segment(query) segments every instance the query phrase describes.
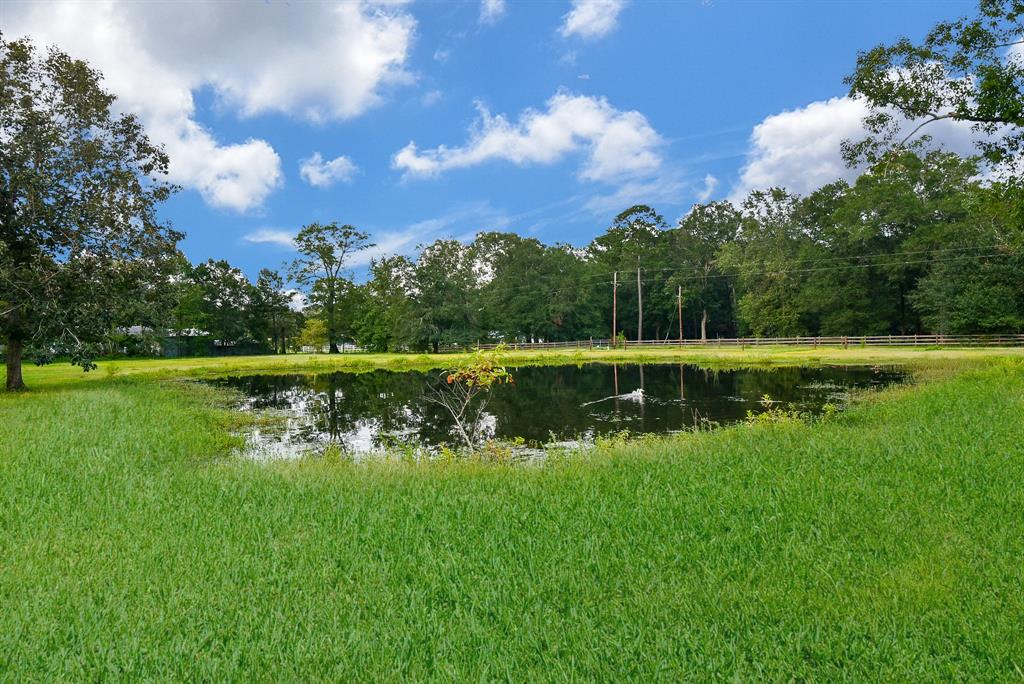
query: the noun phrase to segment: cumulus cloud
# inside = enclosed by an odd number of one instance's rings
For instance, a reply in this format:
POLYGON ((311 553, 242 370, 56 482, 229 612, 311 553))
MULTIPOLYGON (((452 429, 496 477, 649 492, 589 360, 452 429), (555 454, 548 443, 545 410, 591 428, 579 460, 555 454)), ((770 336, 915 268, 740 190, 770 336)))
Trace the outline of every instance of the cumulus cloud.
POLYGON ((294 248, 294 234, 288 231, 269 228, 264 228, 249 233, 243 236, 243 240, 250 243, 257 244, 272 244, 291 249, 294 248))
POLYGON ((150 3, 101 0, 85 3, 67 0, 42 3, 5 3, 4 32, 8 38, 30 35, 38 44, 55 44, 75 57, 86 59, 105 75, 105 86, 119 97, 118 108, 139 115, 152 139, 165 145, 171 158, 171 180, 200 192, 210 205, 242 211, 254 210, 281 182, 280 158, 267 141, 254 139, 225 142, 195 120, 194 91, 210 87, 219 106, 242 116, 276 112, 317 121, 355 117, 381 100, 384 87, 411 80, 404 66, 415 28, 415 20, 399 6, 366 5, 354 2, 324 3, 150 3))
POLYGON ((585 150, 586 160, 579 173, 582 179, 608 181, 657 170, 661 163, 659 148, 664 141, 638 111, 622 111, 613 107, 603 98, 576 95, 560 92, 547 101, 545 111, 525 110, 514 124, 501 115, 493 115, 480 103, 476 103, 480 117, 471 129, 467 143, 455 147, 441 146, 422 150, 413 141, 393 156, 392 165, 408 176, 435 176, 449 170, 470 167, 494 160, 504 160, 520 165, 553 163, 576 151, 585 150))
POLYGON ((498 22, 504 15, 507 10, 505 0, 481 0, 480 9, 480 23, 485 24, 492 25, 498 22))
POLYGON ((321 188, 327 188, 337 182, 349 182, 359 169, 349 158, 343 155, 330 160, 324 160, 318 151, 310 157, 300 161, 300 177, 311 185, 321 188))
MULTIPOLYGON (((753 128, 748 152, 737 183, 730 192, 730 201, 739 202, 752 190, 778 186, 803 194, 838 179, 854 180, 862 170, 847 168, 841 156, 841 144, 844 139, 859 139, 866 134, 861 121, 869 110, 864 102, 844 96, 814 102, 804 107, 768 116, 753 128)), ((921 131, 932 136, 934 141, 949 150, 961 154, 974 154, 973 137, 969 125, 946 120, 932 124, 921 131)))
POLYGON ((595 39, 603 37, 610 33, 616 27, 619 15, 625 5, 625 0, 572 0, 572 8, 564 17, 560 32, 563 37, 578 36, 585 39, 595 39))

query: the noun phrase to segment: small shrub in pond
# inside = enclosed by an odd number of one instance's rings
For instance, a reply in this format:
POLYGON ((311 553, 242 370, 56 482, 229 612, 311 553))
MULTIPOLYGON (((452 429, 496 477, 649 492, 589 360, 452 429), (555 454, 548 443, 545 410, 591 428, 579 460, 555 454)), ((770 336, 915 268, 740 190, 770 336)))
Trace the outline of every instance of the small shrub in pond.
POLYGON ((492 388, 496 385, 513 383, 513 377, 500 362, 505 349, 503 344, 492 350, 477 350, 466 361, 443 374, 441 383, 427 399, 442 406, 451 414, 456 431, 465 445, 472 450, 481 442, 483 423, 482 419, 492 388))
POLYGON ((764 410, 758 413, 748 410, 746 420, 748 424, 779 424, 799 422, 809 418, 809 414, 802 412, 791 403, 787 407, 777 406, 777 402, 772 399, 770 395, 764 394, 759 402, 764 410))

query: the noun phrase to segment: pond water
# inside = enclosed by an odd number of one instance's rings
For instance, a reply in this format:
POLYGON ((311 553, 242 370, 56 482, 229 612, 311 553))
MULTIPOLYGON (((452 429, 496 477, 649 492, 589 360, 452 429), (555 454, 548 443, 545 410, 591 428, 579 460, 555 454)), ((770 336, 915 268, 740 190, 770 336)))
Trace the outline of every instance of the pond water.
MULTIPOLYGON (((748 411, 761 412, 767 407, 760 401, 764 395, 781 404, 816 414, 827 403, 843 404, 849 389, 879 386, 904 380, 897 370, 874 368, 793 368, 714 371, 687 365, 667 364, 628 365, 588 364, 580 366, 542 366, 510 368, 515 384, 494 387, 482 419, 482 433, 491 440, 522 441, 532 446, 571 441, 590 441, 596 436, 627 431, 634 433, 666 433, 683 430, 708 421, 723 425, 744 419, 748 411)), ((220 378, 210 382, 238 390, 243 397, 240 408, 275 417, 248 432, 246 454, 259 459, 295 458, 333 443, 354 456, 382 452, 399 445, 432 449, 442 444, 458 445, 453 417, 429 397, 444 383, 441 371, 375 371, 360 373, 337 372, 302 375, 254 375, 220 378)))

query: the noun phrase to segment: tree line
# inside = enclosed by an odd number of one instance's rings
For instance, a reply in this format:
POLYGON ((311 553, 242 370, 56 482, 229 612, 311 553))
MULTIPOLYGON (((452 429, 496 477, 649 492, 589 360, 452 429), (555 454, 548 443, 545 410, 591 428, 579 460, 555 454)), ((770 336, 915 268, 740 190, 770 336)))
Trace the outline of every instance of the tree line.
POLYGON ((672 227, 650 206, 634 206, 619 214, 607 229, 583 248, 562 244, 549 245, 511 232, 480 232, 471 243, 440 239, 422 248, 417 258, 394 256, 373 260, 366 283, 343 282, 339 286, 339 336, 370 349, 384 351, 421 350, 486 341, 574 340, 611 337, 614 311, 616 330, 630 339, 677 339, 682 309, 682 335, 689 339, 753 336, 1024 332, 1024 198, 1018 185, 979 182, 976 162, 937 150, 921 155, 907 151, 881 160, 851 184, 839 180, 801 198, 781 188, 752 192, 738 207, 726 201, 697 204, 672 227))
POLYGON ((41 52, 29 39, 7 41, 0 33, 0 338, 6 358, 6 388, 22 389, 22 359, 44 363, 60 355, 88 370, 102 353, 147 349, 147 335, 183 354, 230 350, 275 351, 326 344, 334 352, 346 340, 374 350, 431 350, 489 340, 564 340, 620 334, 642 339, 685 337, 1004 332, 1024 331, 1024 200, 1020 151, 1024 148, 1024 4, 1019 0, 980 0, 977 15, 938 24, 918 43, 903 39, 862 52, 846 84, 868 107, 865 139, 843 143, 844 159, 864 172, 851 184, 838 180, 800 198, 782 187, 755 191, 741 201, 697 204, 672 226, 653 208, 641 205, 628 208, 586 246, 550 245, 509 232, 480 232, 470 244, 442 239, 422 247, 416 257, 386 256, 372 261, 366 281, 357 284, 346 271, 353 254, 369 246, 368 236, 352 226, 335 223, 305 225, 294 242, 298 256, 283 270, 262 269, 254 282, 222 259, 191 265, 176 246, 183 237, 156 210, 177 188, 167 180, 169 160, 162 146, 151 143, 135 114, 117 112, 114 96, 102 88, 102 74, 53 46, 41 52), (978 155, 966 159, 933 147, 926 133, 930 125, 947 119, 974 130, 978 155), (303 289, 310 306, 294 311, 289 283, 303 289))
MULTIPOLYGON (((263 268, 254 282, 222 259, 192 265, 180 255, 163 273, 161 304, 145 321, 147 331, 173 353, 276 352, 349 343, 375 351, 436 351, 445 346, 500 341, 557 341, 612 337, 612 327, 627 339, 673 339, 688 338, 912 334, 1015 333, 1024 331, 1024 197, 1018 185, 979 181, 977 162, 938 150, 920 154, 907 150, 878 162, 851 184, 839 180, 802 197, 780 188, 753 191, 738 206, 724 200, 696 205, 672 226, 650 206, 630 206, 587 245, 549 244, 511 232, 482 231, 469 243, 443 238, 421 247, 415 257, 392 255, 372 260, 362 283, 345 270, 351 255, 370 246, 368 235, 349 225, 313 223, 303 228, 296 239, 297 258, 279 271, 263 268), (307 305, 298 311, 288 282, 302 287, 307 305)), ((120 328, 116 332, 121 350, 140 341, 120 328)))

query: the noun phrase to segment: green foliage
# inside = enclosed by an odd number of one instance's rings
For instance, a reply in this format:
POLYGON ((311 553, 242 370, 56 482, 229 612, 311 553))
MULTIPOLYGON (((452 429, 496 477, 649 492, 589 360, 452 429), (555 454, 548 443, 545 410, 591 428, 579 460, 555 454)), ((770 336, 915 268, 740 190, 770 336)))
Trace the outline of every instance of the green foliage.
MULTIPOLYGON (((808 420, 810 416, 793 405, 783 406, 773 400, 770 395, 764 394, 759 402, 763 410, 756 412, 748 409, 745 422, 749 425, 767 425, 790 424, 808 420)), ((834 413, 834 407, 829 414, 834 413)))
POLYGON ((478 446, 483 435, 483 418, 491 388, 495 385, 513 383, 513 378, 500 360, 507 350, 500 344, 496 349, 476 351, 448 370, 444 377, 444 382, 435 388, 430 400, 444 407, 452 416, 458 433, 466 447, 474 449, 478 446))
POLYGON ((851 96, 864 98, 872 110, 864 122, 871 135, 867 140, 844 143, 844 153, 851 164, 879 161, 890 150, 902 148, 929 124, 946 119, 969 123, 978 136, 977 146, 989 163, 1009 174, 1020 173, 1015 163, 1024 151, 1024 60, 1007 56, 1007 48, 1024 44, 1024 5, 1018 0, 980 0, 978 16, 937 24, 919 44, 904 37, 891 45, 881 45, 859 54, 855 71, 846 79, 851 96))
POLYGON ((413 272, 414 307, 419 319, 413 335, 415 349, 437 349, 442 345, 469 345, 481 336, 478 282, 473 250, 456 240, 438 240, 422 249, 413 272))
POLYGON ((336 222, 326 223, 312 223, 305 226, 299 231, 295 239, 295 249, 300 255, 291 263, 289 273, 292 279, 307 288, 314 303, 322 308, 326 322, 330 351, 336 354, 339 350, 337 344, 341 337, 342 313, 339 306, 353 285, 344 276, 344 268, 352 254, 372 246, 367 234, 350 225, 340 225, 336 222))
POLYGON ((22 353, 27 351, 40 363, 63 354, 88 371, 105 337, 117 327, 152 321, 167 305, 162 295, 168 290, 168 270, 176 256, 175 245, 181 235, 157 218, 156 207, 175 190, 166 180, 168 160, 162 148, 151 143, 132 114, 114 115, 115 98, 101 87, 101 74, 53 47, 41 55, 29 40, 7 41, 0 35, 0 222, 0 338, 7 346, 7 389, 20 389, 22 353))
POLYGON ((304 347, 313 347, 319 350, 328 343, 328 335, 326 323, 321 318, 315 317, 307 317, 296 339, 296 345, 301 348, 304 347))
POLYGON ((480 298, 483 324, 486 330, 495 332, 500 339, 520 341, 543 340, 574 340, 601 333, 594 299, 595 289, 585 283, 587 265, 570 247, 563 245, 547 246, 532 238, 526 238, 510 233, 490 233, 478 234, 472 246, 477 259, 490 278, 480 285, 480 298))
POLYGON ((371 263, 369 280, 361 288, 360 306, 354 311, 354 337, 364 346, 373 351, 396 351, 412 347, 416 343, 415 335, 417 331, 415 305, 411 293, 415 275, 415 265, 403 256, 378 258, 371 263))
POLYGON ((464 361, 451 369, 444 380, 448 386, 457 385, 485 390, 496 384, 507 384, 513 382, 512 376, 501 363, 501 359, 507 349, 504 345, 500 345, 496 348, 491 350, 476 350, 464 361))

